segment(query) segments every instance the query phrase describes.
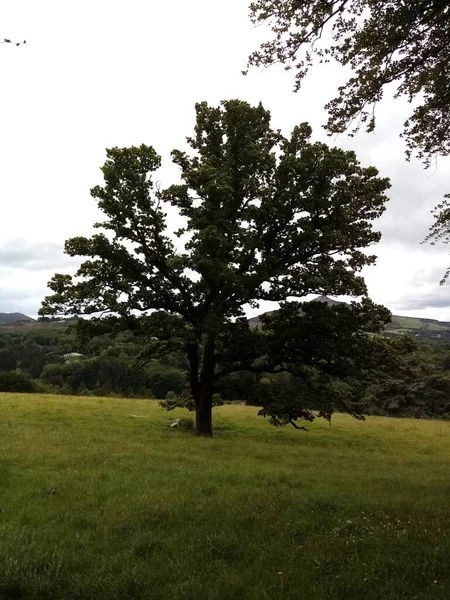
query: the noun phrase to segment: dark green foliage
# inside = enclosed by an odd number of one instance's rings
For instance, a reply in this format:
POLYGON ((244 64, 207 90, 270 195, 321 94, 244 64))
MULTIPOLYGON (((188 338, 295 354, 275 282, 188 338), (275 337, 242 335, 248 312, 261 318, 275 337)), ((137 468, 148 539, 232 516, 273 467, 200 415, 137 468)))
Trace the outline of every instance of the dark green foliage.
POLYGON ((26 369, 33 378, 39 377, 46 362, 46 356, 45 352, 35 341, 23 347, 20 352, 20 358, 17 365, 22 369, 26 369))
POLYGON ((262 407, 258 414, 264 417, 269 417, 270 423, 276 426, 290 424, 299 429, 306 429, 306 427, 300 427, 295 423, 299 420, 312 423, 318 415, 331 422, 332 410, 338 410, 349 413, 358 419, 363 420, 362 409, 368 410, 361 400, 361 382, 354 379, 348 382, 335 381, 312 370, 309 379, 300 380, 287 373, 265 376, 253 387, 251 396, 247 403, 262 407))
MULTIPOLYGON (((175 410, 177 408, 183 408, 189 411, 195 411, 196 409, 195 402, 191 392, 187 387, 179 393, 175 393, 174 391, 170 391, 166 394, 165 399, 160 401, 159 403, 161 407, 169 411, 175 410)), ((212 396, 212 407, 222 406, 224 403, 220 394, 215 392, 212 396)))
MULTIPOLYGON (((103 231, 89 238, 79 237, 66 241, 65 252, 85 259, 75 277, 57 273, 48 285, 54 294, 44 300, 40 315, 111 314, 111 318, 80 323, 80 331, 129 329, 147 337, 148 343, 141 354, 142 358, 182 355, 196 412, 198 434, 211 435, 211 411, 216 382, 223 376, 239 371, 272 372, 287 370, 303 377, 299 361, 339 378, 339 366, 322 370, 320 343, 312 341, 316 363, 312 365, 307 341, 289 336, 289 307, 281 312, 287 319, 275 321, 275 330, 250 330, 245 315, 245 306, 257 307, 262 299, 285 303, 288 297, 300 298, 310 293, 364 296, 367 290, 359 271, 376 260, 374 256, 361 250, 380 240, 371 223, 383 213, 389 181, 379 177, 375 167, 361 167, 354 153, 310 141, 311 129, 305 122, 296 127, 288 138, 270 127, 270 113, 261 106, 253 107, 239 100, 225 101, 217 108, 197 103, 194 135, 188 139, 189 151, 173 150, 172 160, 181 170, 181 182, 162 191, 155 189, 152 176, 162 162, 152 146, 109 149, 103 169, 104 184, 90 190, 105 218, 95 226, 103 231), (176 210, 185 222, 175 233, 168 228, 164 204, 176 210)), ((335 326, 354 320, 354 325, 343 328, 342 347, 349 347, 346 358, 354 351, 374 359, 377 355, 368 335, 352 337, 361 325, 365 331, 379 332, 389 319, 389 312, 367 301, 338 320, 333 317, 324 321, 323 328, 331 327, 330 336, 338 335, 335 326)), ((343 359, 338 365, 349 368, 343 359)))
MULTIPOLYGON (((176 394, 181 393, 185 386, 186 380, 185 373, 181 370, 163 364, 156 360, 152 360, 146 367, 144 372, 147 374, 147 378, 148 384, 151 388, 156 398, 164 398, 170 391, 176 394)), ((134 371, 136 377, 138 377, 138 371, 137 367, 134 371)))
POLYGON ((10 349, 6 348, 0 348, 0 371, 12 371, 16 369, 17 365, 17 360, 15 350, 10 349))
POLYGON ((368 389, 366 413, 394 416, 415 417, 421 418, 430 417, 450 418, 450 374, 448 370, 450 355, 448 349, 435 348, 423 345, 404 361, 399 370, 384 378, 368 389))
POLYGON ((32 393, 41 391, 35 381, 31 378, 29 374, 18 371, 0 371, 0 392, 15 392, 32 393))
MULTIPOLYGON (((156 360, 140 365, 137 360, 142 341, 135 337, 132 332, 122 332, 116 336, 109 334, 98 336, 85 344, 78 339, 71 330, 51 329, 44 328, 22 331, 0 331, 0 371, 15 370, 19 365, 21 372, 38 381, 38 388, 29 391, 39 391, 43 385, 46 390, 56 393, 86 395, 115 395, 127 397, 163 397, 170 391, 181 392, 185 385, 185 374, 183 370, 156 360), (72 358, 65 356, 80 350, 83 356, 79 358, 72 358)), ((13 389, 12 382, 7 391, 23 391, 18 381, 17 389, 13 389)))
POLYGON ((294 423, 299 419, 312 422, 317 414, 329 420, 334 410, 346 411, 357 418, 362 418, 363 406, 362 400, 370 383, 386 377, 401 367, 400 357, 408 355, 414 348, 414 343, 408 338, 388 340, 376 334, 381 330, 385 308, 373 306, 369 300, 364 299, 361 304, 337 304, 332 306, 319 302, 298 305, 295 301, 284 304, 280 310, 261 318, 267 343, 267 353, 262 361, 261 370, 268 372, 289 374, 294 376, 300 381, 295 385, 291 376, 284 379, 278 377, 261 380, 253 392, 253 403, 259 397, 258 404, 262 406, 261 415, 270 417, 273 424, 294 423), (280 353, 285 357, 279 368, 273 368, 280 353))
POLYGON ((142 368, 137 368, 132 357, 126 360, 110 356, 101 356, 82 360, 71 360, 63 364, 50 364, 44 370, 41 376, 43 381, 55 387, 69 388, 73 393, 79 393, 86 388, 98 395, 119 395, 129 397, 163 397, 170 391, 179 392, 183 389, 185 382, 185 377, 182 371, 162 365, 155 361, 142 368))
MULTIPOLYGON (((225 400, 239 400, 264 408, 264 414, 285 423, 294 415, 302 411, 320 411, 329 409, 330 385, 333 391, 333 403, 336 410, 358 413, 398 416, 434 417, 449 418, 449 392, 450 350, 445 344, 430 346, 419 344, 416 350, 398 361, 398 366, 382 373, 376 379, 376 385, 364 381, 365 373, 359 370, 358 376, 345 382, 330 378, 321 383, 326 386, 322 394, 317 375, 312 388, 308 389, 303 379, 284 372, 277 375, 245 371, 234 372, 217 380, 213 402, 217 406, 225 400), (356 403, 354 393, 361 394, 356 403)), ((10 355, 22 360, 22 351, 34 343, 45 356, 45 364, 40 377, 34 379, 35 386, 29 386, 30 371, 24 369, 20 376, 8 378, 8 391, 22 392, 24 377, 30 392, 47 391, 60 394, 157 398, 165 398, 164 406, 169 409, 183 407, 193 410, 192 396, 185 386, 185 371, 177 367, 183 359, 175 355, 167 355, 142 365, 136 360, 141 348, 141 341, 132 331, 98 336, 83 348, 73 333, 59 330, 35 329, 24 332, 0 332, 0 347, 6 357, 10 355), (85 355, 83 359, 65 361, 63 354, 82 350, 85 355)), ((321 327, 317 326, 317 337, 321 335, 321 327)), ((403 343, 395 338, 392 343, 403 343)))
MULTIPOLYGON (((376 127, 375 106, 382 98, 388 84, 395 83, 394 97, 405 97, 414 104, 411 116, 405 121, 403 135, 408 159, 414 151, 427 167, 440 156, 450 155, 450 93, 450 8, 448 2, 441 0, 419 0, 408 2, 401 0, 378 2, 367 0, 258 0, 250 4, 251 19, 256 24, 267 23, 275 35, 250 56, 249 65, 261 66, 282 63, 286 69, 295 69, 295 91, 300 88, 303 78, 315 61, 326 62, 333 60, 353 70, 347 82, 339 87, 338 95, 326 105, 329 115, 326 128, 330 134, 342 133, 350 128, 350 135, 354 135, 363 125, 369 133, 376 127)), ((446 195, 435 211, 435 222, 426 241, 449 243, 450 238, 450 196, 446 195)), ((440 283, 445 282, 450 273, 450 268, 440 283)))
POLYGON ((346 84, 339 88, 339 95, 327 105, 329 116, 327 128, 331 134, 341 133, 351 127, 354 134, 363 124, 369 132, 375 128, 374 106, 382 99, 385 86, 393 81, 397 86, 395 97, 404 96, 410 100, 419 100, 405 124, 404 136, 407 143, 409 157, 414 149, 428 162, 438 154, 446 155, 450 154, 450 118, 448 89, 450 84, 450 51, 448 43, 450 36, 450 10, 447 2, 440 0, 420 0, 413 2, 398 0, 379 2, 367 0, 258 0, 250 4, 251 18, 254 23, 267 23, 275 35, 250 57, 249 64, 259 66, 279 62, 296 71, 296 91, 300 88, 303 78, 316 58, 320 62, 334 60, 344 66, 349 66, 354 70, 346 84))
POLYGON ((245 400, 249 399, 250 390, 257 380, 258 375, 251 371, 247 371, 243 371, 233 372, 218 379, 216 383, 215 388, 222 398, 226 400, 245 400))
POLYGON ((297 429, 296 421, 300 419, 309 422, 314 421, 314 415, 312 411, 316 408, 314 401, 308 394, 308 389, 306 385, 299 387, 295 379, 287 373, 277 375, 265 376, 253 387, 252 402, 263 407, 258 414, 265 417, 269 417, 272 424, 276 426, 283 425, 290 423, 297 429))
MULTIPOLYGON (((322 399, 333 395, 335 408, 361 418, 365 415, 374 415, 423 418, 450 418, 450 348, 446 346, 430 346, 421 343, 415 349, 412 345, 408 352, 401 352, 401 360, 395 355, 396 368, 385 369, 376 376, 376 370, 367 380, 365 371, 361 369, 356 377, 336 380, 330 379, 322 381, 323 389, 320 393, 320 380, 311 388, 287 374, 263 376, 252 389, 246 403, 262 407, 260 414, 269 417, 274 424, 282 424, 290 422, 300 411, 304 411, 304 420, 311 421, 314 417, 313 411, 326 411, 328 403, 322 399)), ((397 340, 392 343, 411 344, 410 340, 397 340)))

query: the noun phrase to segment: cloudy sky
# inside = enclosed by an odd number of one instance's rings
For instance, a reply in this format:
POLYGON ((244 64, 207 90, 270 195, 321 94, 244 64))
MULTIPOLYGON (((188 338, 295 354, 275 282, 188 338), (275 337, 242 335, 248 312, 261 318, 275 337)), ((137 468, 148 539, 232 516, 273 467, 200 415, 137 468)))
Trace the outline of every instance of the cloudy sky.
POLYGON ((418 162, 406 163, 398 135, 410 108, 406 103, 387 99, 377 108, 378 126, 376 134, 361 134, 352 140, 343 135, 330 141, 321 128, 326 119, 323 107, 345 75, 336 65, 315 67, 300 94, 293 94, 291 74, 274 68, 241 76, 248 55, 269 32, 251 27, 248 17, 247 0, 168 0, 160 3, 147 0, 4 0, 0 5, 0 39, 27 40, 26 46, 0 45, 0 76, 2 84, 0 119, 0 312, 19 311, 34 316, 46 292, 46 283, 54 272, 71 272, 77 264, 62 253, 64 239, 76 235, 89 235, 98 215, 88 190, 101 181, 99 167, 104 163, 106 147, 145 144, 154 145, 165 161, 160 177, 163 186, 178 176, 169 159, 170 149, 180 147, 194 125, 194 102, 205 100, 213 104, 228 98, 241 98, 253 103, 260 101, 272 111, 273 125, 288 133, 295 124, 308 120, 314 128, 314 137, 355 150, 363 164, 373 164, 392 181, 389 207, 378 224, 384 239, 373 251, 379 256, 377 265, 365 271, 371 297, 399 314, 450 320, 450 285, 439 287, 438 283, 449 260, 447 247, 420 245, 432 220, 430 211, 450 188, 449 161, 439 160, 436 167, 425 172, 418 162))

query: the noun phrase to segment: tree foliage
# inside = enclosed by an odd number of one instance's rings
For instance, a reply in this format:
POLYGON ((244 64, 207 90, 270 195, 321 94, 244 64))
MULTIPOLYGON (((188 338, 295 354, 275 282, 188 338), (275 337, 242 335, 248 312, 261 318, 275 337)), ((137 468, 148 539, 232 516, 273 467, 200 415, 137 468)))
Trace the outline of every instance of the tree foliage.
POLYGON ((0 392, 11 392, 32 393, 40 390, 35 381, 31 378, 29 374, 16 371, 0 371, 0 392))
POLYGON ((258 0, 250 5, 251 17, 254 23, 268 22, 275 38, 262 44, 261 48, 250 56, 249 64, 258 66, 280 62, 288 68, 296 68, 295 89, 299 89, 303 79, 315 59, 322 61, 336 60, 342 65, 351 67, 353 72, 346 84, 339 88, 339 95, 327 104, 329 118, 326 126, 330 133, 344 132, 353 124, 353 134, 363 124, 369 132, 375 127, 375 106, 382 98, 385 86, 393 82, 398 86, 394 97, 405 96, 409 100, 420 100, 403 128, 409 157, 415 148, 419 157, 428 161, 437 154, 446 155, 450 153, 449 67, 450 63, 450 5, 444 0, 419 0, 415 2, 396 0, 377 2, 370 0, 258 0))
POLYGON ((280 373, 294 376, 299 382, 288 377, 285 381, 274 376, 262 379, 253 391, 254 397, 259 396, 262 407, 260 415, 269 417, 274 425, 290 423, 294 425, 298 419, 310 422, 314 420, 316 414, 330 421, 334 409, 346 412, 359 419, 363 418, 364 403, 363 399, 369 386, 375 381, 398 372, 401 367, 401 360, 413 351, 414 343, 408 338, 389 340, 379 337, 384 323, 389 319, 389 312, 382 307, 375 306, 366 298, 359 304, 328 306, 318 301, 300 305, 294 302, 285 303, 280 310, 268 317, 262 317, 263 326, 269 339, 269 352, 262 364, 265 372, 280 373), (275 363, 279 355, 283 355, 283 364, 270 371, 269 367, 275 363))
MULTIPOLYGON (((382 98, 388 84, 396 85, 395 98, 403 96, 415 106, 405 123, 402 135, 405 139, 407 159, 415 152, 427 168, 437 156, 448 156, 450 152, 450 30, 450 4, 444 0, 419 0, 412 2, 393 0, 378 2, 366 0, 258 0, 250 4, 251 19, 255 23, 267 23, 275 35, 249 57, 249 66, 269 65, 278 62, 295 71, 295 90, 299 89, 306 74, 315 61, 326 62, 333 60, 352 69, 352 73, 346 83, 339 87, 337 96, 326 105, 329 117, 325 127, 331 135, 348 131, 352 136, 362 127, 371 132, 376 126, 375 107, 382 98)), ((448 244, 450 228, 449 195, 435 208, 435 222, 426 241, 443 241, 448 244)), ((444 283, 450 272, 449 268, 440 284, 444 283)))
MULTIPOLYGON (((447 245, 450 243, 450 194, 445 194, 443 199, 435 208, 433 212, 434 216, 434 224, 430 227, 429 232, 423 243, 430 242, 432 246, 439 242, 441 242, 447 245)), ((446 270, 439 284, 444 285, 450 275, 450 265, 446 270)))
POLYGON ((439 350, 423 345, 408 357, 404 357, 397 370, 382 378, 368 388, 366 401, 372 413, 377 414, 396 416, 450 418, 450 382, 448 350, 439 350))
MULTIPOLYGON (((130 331, 115 332, 109 331, 82 342, 72 329, 45 323, 38 327, 0 328, 0 387, 2 391, 17 392, 24 391, 24 381, 28 392, 142 398, 166 398, 163 402, 167 410, 182 405, 190 410, 195 410, 192 395, 186 387, 185 373, 180 367, 184 357, 178 354, 167 354, 141 365, 137 359, 142 350, 144 338, 130 331), (84 357, 76 360, 65 357, 72 352, 82 352, 84 357), (31 347, 36 357, 36 362, 29 361, 31 347)), ((304 380, 287 372, 275 374, 259 373, 242 370, 225 375, 216 381, 216 389, 220 396, 213 397, 213 405, 236 400, 259 407, 259 414, 268 417, 271 423, 278 425, 297 423, 294 419, 301 412, 303 421, 308 423, 314 415, 332 407, 340 411, 351 412, 360 418, 363 413, 401 417, 405 416, 450 418, 450 354, 448 342, 436 341, 431 345, 419 343, 413 352, 405 353, 396 346, 407 343, 396 335, 392 342, 395 346, 381 346, 387 350, 391 347, 391 357, 385 356, 383 369, 378 376, 374 371, 368 378, 363 370, 357 370, 351 378, 321 377, 318 371, 311 387, 307 387, 304 380), (330 403, 330 388, 334 401, 330 403)), ((97 325, 105 325, 102 319, 97 325)))
POLYGON ((76 237, 66 241, 65 253, 86 258, 75 276, 56 274, 49 284, 53 294, 45 299, 40 314, 110 314, 109 319, 81 324, 85 327, 124 327, 146 334, 149 341, 144 353, 146 357, 174 353, 183 354, 200 434, 210 435, 212 400, 218 378, 244 370, 256 372, 294 372, 297 377, 305 377, 298 363, 337 377, 347 375, 346 369, 357 364, 353 351, 372 357, 373 340, 367 333, 381 330, 390 313, 367 300, 348 309, 346 314, 329 309, 323 327, 330 335, 347 342, 347 359, 333 365, 326 333, 322 336, 323 348, 308 318, 295 316, 302 307, 285 301, 312 293, 360 296, 367 292, 360 270, 375 261, 374 255, 361 251, 379 240, 380 234, 374 231, 371 222, 383 213, 389 181, 378 177, 375 167, 361 167, 354 153, 310 141, 311 128, 304 123, 296 127, 288 138, 270 127, 270 114, 260 105, 256 107, 235 99, 212 108, 205 103, 197 104, 195 134, 187 139, 189 151, 173 150, 171 159, 180 168, 181 182, 160 191, 152 180, 162 161, 151 146, 109 149, 103 171, 105 183, 90 190, 106 218, 95 226, 103 231, 90 237, 76 237), (245 306, 257 307, 263 299, 281 303, 282 309, 267 327, 250 331, 245 315, 245 306), (180 227, 175 231, 169 228, 165 207, 178 210, 180 227), (290 335, 294 325, 303 328, 304 339, 290 335))

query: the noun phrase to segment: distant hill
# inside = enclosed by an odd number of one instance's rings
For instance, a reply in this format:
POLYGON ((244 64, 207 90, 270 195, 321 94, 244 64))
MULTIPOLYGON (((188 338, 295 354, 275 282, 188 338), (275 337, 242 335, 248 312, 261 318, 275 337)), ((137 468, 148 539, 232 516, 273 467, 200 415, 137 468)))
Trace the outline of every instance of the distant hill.
MULTIPOLYGON (((437 320, 402 316, 392 315, 392 321, 385 327, 385 335, 389 337, 400 335, 411 335, 419 339, 430 341, 446 341, 450 342, 450 322, 442 322, 437 320)), ((346 304, 345 302, 340 302, 326 296, 319 296, 310 302, 321 302, 329 305, 346 304)), ((251 328, 261 325, 260 316, 249 318, 249 324, 251 328)), ((265 314, 270 315, 277 311, 271 311, 265 314)))
POLYGON ((347 304, 346 302, 338 301, 328 297, 329 296, 321 295, 310 301, 313 302, 318 302, 325 303, 330 306, 342 304, 347 304))
MULTIPOLYGON (((313 302, 318 302, 325 303, 331 306, 341 304, 347 304, 347 303, 335 300, 327 296, 321 295, 310 301, 313 302)), ((248 322, 251 328, 256 327, 261 325, 260 317, 261 315, 249 319, 248 322)), ((278 311, 269 311, 264 315, 270 316, 278 311)))
POLYGON ((386 326, 386 334, 391 336, 409 334, 419 338, 431 340, 441 340, 450 341, 450 322, 443 322, 431 319, 409 317, 393 315, 391 323, 386 326))
MULTIPOLYGON (((392 315, 392 321, 386 326, 385 335, 389 337, 408 334, 425 341, 441 341, 450 342, 450 322, 442 322, 437 320, 402 316, 392 315)), ((76 319, 54 320, 49 320, 49 322, 41 322, 21 313, 0 313, 0 327, 20 327, 27 326, 48 328, 49 327, 65 327, 76 322, 76 319)), ((347 303, 335 300, 327 296, 321 295, 310 301, 326 303, 331 306, 341 304, 347 304, 347 303)), ((257 327, 261 325, 260 316, 249 318, 248 322, 251 328, 257 327)), ((270 311, 264 314, 270 315, 277 311, 270 311)))
POLYGON ((21 313, 0 313, 0 325, 7 325, 15 323, 26 322, 35 322, 35 320, 21 313))

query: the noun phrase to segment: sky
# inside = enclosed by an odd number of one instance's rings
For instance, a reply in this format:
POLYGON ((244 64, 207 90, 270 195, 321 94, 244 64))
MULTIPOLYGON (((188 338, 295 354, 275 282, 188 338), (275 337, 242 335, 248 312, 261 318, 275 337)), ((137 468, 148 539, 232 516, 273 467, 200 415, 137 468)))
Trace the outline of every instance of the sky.
POLYGON ((450 285, 438 286, 450 259, 448 246, 420 245, 432 222, 431 210, 450 189, 449 176, 450 161, 442 158, 427 172, 418 161, 405 162, 403 141, 398 136, 412 107, 404 101, 390 99, 388 91, 377 109, 378 126, 375 133, 328 138, 322 127, 327 118, 323 108, 347 74, 337 65, 319 65, 312 70, 300 92, 294 95, 292 74, 278 67, 251 71, 247 78, 242 75, 248 54, 270 35, 266 27, 253 28, 248 17, 248 0, 170 0, 155 2, 148 0, 3 0, 0 5, 0 39, 27 40, 26 45, 0 44, 0 79, 2 83, 0 118, 0 312, 21 312, 35 317, 47 290, 46 284, 55 272, 74 272, 78 262, 63 254, 64 239, 91 234, 100 215, 88 190, 102 182, 100 168, 105 159, 105 147, 149 144, 163 156, 163 166, 158 176, 164 187, 178 177, 178 171, 170 162, 170 150, 182 147, 194 124, 194 103, 205 100, 214 105, 225 99, 238 98, 263 105, 272 112, 272 125, 288 134, 296 124, 307 121, 313 126, 313 139, 354 150, 363 165, 375 165, 392 183, 386 212, 375 226, 383 233, 382 241, 371 249, 378 257, 377 265, 364 270, 370 297, 398 314, 450 321, 450 285))

